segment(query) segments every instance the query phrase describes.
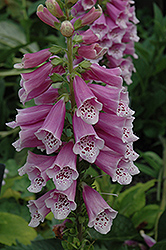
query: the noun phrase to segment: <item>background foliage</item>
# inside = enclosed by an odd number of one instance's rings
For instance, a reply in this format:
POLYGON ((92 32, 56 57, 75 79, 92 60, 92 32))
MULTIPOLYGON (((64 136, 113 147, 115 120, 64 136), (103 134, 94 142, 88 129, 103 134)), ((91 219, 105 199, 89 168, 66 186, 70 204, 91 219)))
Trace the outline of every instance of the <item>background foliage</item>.
MULTIPOLYGON (((136 52, 139 57, 134 63, 137 71, 133 76, 133 83, 129 88, 131 103, 131 108, 136 111, 134 126, 135 134, 140 137, 139 141, 135 143, 135 151, 139 153, 140 157, 136 164, 142 173, 135 177, 130 185, 124 187, 118 184, 112 184, 109 177, 96 178, 95 184, 98 190, 102 193, 116 193, 119 197, 103 195, 110 205, 120 212, 114 222, 111 232, 104 236, 90 229, 90 239, 94 244, 95 250, 104 250, 111 249, 118 250, 139 249, 143 245, 149 249, 140 234, 140 230, 144 230, 146 234, 151 236, 157 240, 157 243, 150 249, 155 250, 166 249, 166 222, 166 212, 164 212, 166 205, 166 88, 165 76, 166 68, 166 17, 164 17, 164 10, 165 6, 163 1, 155 1, 160 5, 152 4, 152 1, 143 1, 144 5, 140 2, 136 1, 137 11, 137 16, 140 21, 138 25, 138 34, 141 38, 139 43, 136 46, 136 52), (125 242, 131 239, 134 243, 130 246, 125 242)), ((5 164, 8 171, 7 177, 1 191, 0 202, 0 247, 2 250, 13 249, 21 250, 56 249, 62 249, 65 244, 71 245, 71 249, 74 249, 70 242, 61 241, 57 239, 52 231, 52 226, 58 222, 50 214, 46 219, 36 230, 27 226, 30 219, 28 208, 26 206, 28 200, 36 197, 28 192, 26 188, 29 184, 27 176, 20 177, 17 173, 18 168, 24 164, 26 158, 27 150, 25 149, 17 154, 11 144, 17 139, 18 129, 11 130, 6 127, 5 123, 15 119, 16 109, 22 107, 19 101, 17 94, 19 87, 20 74, 19 70, 13 69, 13 64, 21 61, 22 55, 25 53, 34 52, 49 47, 53 44, 61 45, 65 42, 58 32, 49 27, 40 21, 35 14, 37 6, 42 2, 44 5, 45 0, 36 1, 14 0, 0 0, 0 7, 0 115, 1 119, 0 124, 0 162, 5 164)), ((89 173, 97 177, 98 173, 93 169, 88 169, 89 173)), ((25 106, 31 106, 33 102, 29 102, 25 106)))

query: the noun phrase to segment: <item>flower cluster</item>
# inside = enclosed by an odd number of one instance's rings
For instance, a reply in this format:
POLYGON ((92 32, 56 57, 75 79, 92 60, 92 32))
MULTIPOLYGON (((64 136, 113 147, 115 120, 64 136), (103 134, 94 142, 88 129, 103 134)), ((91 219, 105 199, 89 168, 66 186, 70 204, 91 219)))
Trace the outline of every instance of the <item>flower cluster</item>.
MULTIPOLYGON (((50 178, 55 185, 55 189, 49 191, 36 200, 30 200, 28 205, 32 218, 29 225, 35 227, 44 221, 45 216, 52 211, 56 219, 65 219, 77 206, 75 198, 79 173, 79 162, 84 161, 96 164, 99 168, 110 176, 112 180, 124 185, 130 183, 133 175, 139 172, 133 162, 137 159, 138 155, 133 149, 133 142, 139 138, 133 134, 133 112, 129 107, 129 100, 127 88, 122 86, 124 71, 121 67, 129 60, 131 69, 132 62, 129 58, 123 59, 124 55, 129 54, 136 55, 129 49, 137 39, 135 34, 136 30, 134 24, 129 21, 137 22, 134 16, 134 8, 129 6, 132 1, 116 0, 109 1, 106 5, 105 16, 100 6, 95 7, 96 0, 90 1, 81 0, 77 1, 68 0, 69 10, 72 5, 70 15, 63 2, 59 5, 56 0, 46 0, 46 7, 39 5, 37 12, 38 17, 44 22, 54 28, 58 29, 67 40, 67 52, 62 59, 57 54, 65 49, 56 46, 34 53, 24 55, 21 63, 16 64, 14 68, 33 69, 31 73, 22 73, 20 84, 21 88, 19 92, 20 101, 24 104, 34 98, 35 106, 17 110, 16 120, 7 124, 10 128, 20 127, 19 138, 13 145, 18 152, 24 148, 35 147, 46 154, 38 154, 28 151, 27 163, 18 170, 20 175, 28 174, 31 183, 27 190, 34 193, 40 192, 50 178), (105 54, 108 59, 110 68, 98 64, 105 54), (54 88, 56 82, 61 82, 60 87, 54 88), (87 30, 81 31, 81 28, 86 26, 87 30), (63 87, 67 84, 70 90, 63 87), (70 135, 66 135, 68 130, 70 135)), ((88 227, 93 227, 101 233, 106 234, 110 229, 117 212, 110 207, 96 190, 89 186, 84 180, 81 184, 83 197, 89 218, 88 227)))
MULTIPOLYGON (((107 51, 106 54, 107 61, 106 65, 110 68, 120 67, 122 71, 122 76, 125 81, 128 85, 132 83, 131 77, 132 73, 135 69, 133 65, 131 55, 135 58, 139 57, 135 54, 134 43, 139 41, 137 34, 136 24, 139 22, 135 14, 135 10, 134 1, 128 0, 108 0, 106 4, 107 5, 103 4, 103 8, 104 10, 100 17, 96 20, 90 25, 90 31, 84 33, 86 36, 89 35, 89 38, 92 42, 94 38, 97 43, 97 49, 103 52, 107 51)), ((91 8, 97 1, 85 1, 79 0, 74 6, 72 10, 72 14, 77 18, 85 13, 87 9, 91 8)), ((84 42, 79 50, 80 54, 85 58, 96 60, 97 58, 90 57, 88 52, 89 48, 85 47, 84 42)), ((102 55, 101 54, 99 58, 100 60, 102 55)))

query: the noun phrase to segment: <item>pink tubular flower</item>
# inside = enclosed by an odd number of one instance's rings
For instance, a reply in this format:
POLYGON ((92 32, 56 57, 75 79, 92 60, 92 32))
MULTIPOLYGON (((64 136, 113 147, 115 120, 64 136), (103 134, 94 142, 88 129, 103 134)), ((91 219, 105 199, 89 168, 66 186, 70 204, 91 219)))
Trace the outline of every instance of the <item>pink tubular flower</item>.
POLYGON ((31 180, 31 184, 28 188, 28 191, 35 193, 40 192, 43 186, 45 186, 47 181, 50 179, 47 175, 46 172, 47 169, 52 165, 56 158, 56 156, 37 155, 33 153, 30 151, 28 151, 28 154, 27 161, 24 166, 19 169, 18 171, 20 176, 25 175, 23 174, 28 174, 29 179, 31 180))
POLYGON ((91 8, 95 5, 97 0, 82 0, 81 3, 85 11, 86 10, 87 10, 91 8))
MULTIPOLYGON (((124 8, 120 10, 120 8, 118 9, 115 5, 111 3, 107 3, 106 5, 108 14, 109 14, 109 16, 119 27, 124 29, 127 28, 128 16, 125 12, 125 8, 123 7, 121 8, 124 8)), ((118 2, 121 4, 122 2, 123 1, 118 2)))
POLYGON ((89 29, 87 30, 82 33, 81 32, 81 36, 83 43, 84 44, 90 44, 95 43, 99 40, 98 36, 91 30, 89 29))
POLYGON ((14 65, 14 68, 19 69, 25 68, 23 69, 31 68, 35 67, 43 63, 51 56, 51 52, 49 52, 49 47, 48 49, 44 49, 34 53, 29 53, 24 55, 21 63, 18 63, 14 65))
POLYGON ((120 68, 116 68, 110 69, 104 67, 97 64, 92 64, 89 69, 84 73, 82 74, 86 81, 87 80, 94 80, 98 82, 103 82, 107 84, 118 88, 122 87, 122 83, 123 81, 121 77, 120 78, 121 73, 121 69, 120 68))
POLYGON ((79 47, 77 51, 79 55, 83 57, 84 58, 88 59, 93 60, 101 59, 106 52, 107 52, 107 48, 102 48, 98 43, 94 43, 94 44, 84 46, 84 45, 79 47))
POLYGON ((125 32, 124 37, 123 35, 123 39, 122 41, 126 43, 130 42, 131 41, 138 42, 140 38, 137 36, 137 29, 135 25, 131 23, 128 23, 127 27, 128 25, 128 27, 125 32))
POLYGON ((117 26, 117 27, 113 29, 108 33, 108 38, 113 42, 111 43, 120 44, 122 41, 122 39, 125 33, 125 30, 120 28, 117 26))
POLYGON ((102 130, 95 127, 95 129, 99 137, 103 139, 105 141, 105 145, 114 151, 121 155, 122 159, 123 157, 127 160, 134 161, 138 158, 139 155, 133 150, 133 143, 124 143, 123 144, 122 139, 116 137, 110 134, 109 134, 102 130))
POLYGON ((49 61, 32 72, 28 73, 22 73, 21 76, 20 86, 24 88, 26 93, 29 94, 33 89, 38 87, 42 85, 45 81, 48 76, 51 72, 53 66, 52 65, 49 61))
POLYGON ((134 162, 121 160, 119 163, 117 168, 112 177, 112 181, 114 182, 118 181, 117 182, 122 185, 127 185, 131 183, 132 179, 132 175, 135 175, 139 173, 139 171, 137 167, 132 163, 134 162))
POLYGON ((61 140, 60 140, 64 124, 65 114, 66 111, 65 106, 63 99, 61 99, 52 107, 43 124, 41 127, 35 134, 38 139, 42 141, 45 146, 47 154, 50 154, 56 151, 62 143, 61 140))
POLYGON ((37 105, 52 104, 56 102, 59 95, 58 93, 58 89, 56 89, 51 86, 49 86, 51 87, 42 94, 34 98, 35 104, 37 105))
POLYGON ((75 179, 76 180, 78 177, 78 173, 76 169, 76 156, 73 152, 73 147, 74 145, 72 141, 70 141, 64 146, 62 148, 52 166, 48 168, 46 172, 49 177, 54 179, 53 180, 57 190, 61 190, 63 191, 69 188, 75 179))
POLYGON ((73 125, 75 140, 75 144, 73 148, 73 152, 76 154, 78 154, 85 160, 91 163, 94 163, 98 154, 99 154, 99 150, 101 150, 104 146, 104 141, 100 138, 97 135, 92 125, 88 124, 87 124, 80 118, 75 115, 77 114, 74 114, 73 119, 73 125))
POLYGON ((156 241, 151 237, 146 234, 145 234, 143 230, 141 230, 140 233, 146 243, 150 248, 155 244, 156 244, 156 241))
POLYGON ((60 191, 55 189, 50 195, 51 196, 46 199, 45 198, 45 203, 48 208, 50 208, 54 215, 55 219, 64 219, 68 216, 72 209, 73 212, 76 208, 76 203, 74 202, 76 189, 76 181, 74 181, 70 187, 66 190, 64 191, 60 191))
POLYGON ((64 16, 64 14, 61 9, 58 3, 56 2, 58 1, 52 0, 47 0, 45 3, 46 6, 50 13, 54 16, 58 18, 60 18, 64 16))
POLYGON ((51 86, 52 82, 52 81, 49 77, 43 81, 41 85, 36 88, 35 87, 34 85, 33 88, 32 87, 29 93, 27 93, 27 92, 24 88, 23 86, 21 89, 20 89, 18 94, 21 102, 24 104, 32 99, 37 97, 43 93, 51 86))
POLYGON ((51 212, 51 209, 47 207, 46 208, 45 200, 49 197, 52 192, 52 189, 45 194, 36 200, 31 200, 27 203, 30 203, 27 205, 29 208, 31 215, 31 220, 29 224, 29 226, 33 227, 37 227, 40 223, 41 222, 43 222, 47 214, 51 212))
POLYGON ((100 195, 98 192, 84 183, 83 184, 83 197, 86 207, 89 218, 89 222, 88 225, 89 227, 93 227, 94 225, 95 230, 103 234, 105 234, 109 232, 112 224, 112 220, 116 217, 117 213, 117 211, 113 210, 100 195))
POLYGON ((121 59, 123 56, 123 54, 126 48, 126 45, 121 43, 117 44, 116 43, 114 44, 110 47, 108 51, 108 55, 109 55, 116 59, 121 59))
POLYGON ((138 168, 134 165, 132 161, 126 161, 122 159, 122 155, 121 155, 117 153, 113 150, 107 147, 104 147, 100 152, 95 162, 95 163, 99 168, 112 177, 112 181, 115 182, 117 181, 119 184, 124 185, 128 185, 132 180, 132 175, 135 175, 139 173, 139 172, 138 168))
POLYGON ((58 22, 59 24, 59 20, 48 11, 48 9, 41 4, 40 4, 37 9, 37 13, 36 13, 39 18, 45 23, 49 25, 54 28, 55 28, 54 23, 54 22, 58 22))
POLYGON ((91 30, 96 34, 97 34, 100 39, 101 40, 104 35, 107 34, 109 28, 106 23, 105 17, 106 16, 102 13, 100 17, 96 20, 95 20, 91 26, 91 30))
POLYGON ((44 64, 32 72, 28 73, 25 73, 21 74, 21 78, 20 85, 22 87, 19 91, 19 95, 20 99, 23 104, 27 101, 31 100, 31 99, 36 97, 41 94, 49 88, 52 82, 53 81, 49 78, 49 74, 51 73, 53 67, 51 63, 49 62, 44 64))
POLYGON ((114 171, 115 172, 119 162, 121 160, 122 156, 116 152, 109 148, 105 146, 104 147, 100 152, 97 158, 96 159, 95 163, 99 168, 112 177, 114 175, 114 171))
POLYGON ((119 117, 115 114, 101 113, 100 112, 99 121, 95 126, 95 129, 100 129, 106 132, 107 133, 112 135, 118 138, 122 138, 123 136, 123 129, 125 125, 126 119, 126 118, 119 117))
POLYGON ((119 105, 119 101, 121 89, 120 88, 116 88, 111 86, 107 87, 108 86, 103 86, 96 84, 88 84, 89 87, 100 102, 103 103, 103 111, 105 111, 105 108, 108 112, 110 110, 112 112, 117 113, 119 105))
POLYGON ((133 117, 128 118, 122 117, 120 117, 114 114, 100 113, 99 120, 100 121, 96 124, 95 129, 97 128, 102 130, 109 134, 110 134, 118 138, 121 138, 124 144, 125 143, 129 143, 138 140, 138 137, 133 134, 132 129, 133 126, 132 123, 134 119, 133 117))
POLYGON ((84 14, 81 18, 81 25, 82 27, 86 25, 88 25, 92 23, 97 19, 99 18, 102 13, 102 10, 100 6, 98 5, 99 8, 97 9, 94 8, 96 7, 91 8, 91 9, 88 13, 84 14))
POLYGON ((124 54, 131 55, 136 59, 138 59, 138 56, 135 52, 134 46, 134 42, 132 41, 128 43, 127 42, 126 47, 124 51, 124 54))
POLYGON ((89 124, 94 124, 98 122, 99 111, 103 110, 102 109, 102 104, 99 102, 98 102, 96 97, 92 92, 84 81, 83 79, 76 75, 73 82, 73 86, 74 90, 75 98, 77 106, 78 109, 77 109, 76 113, 79 118, 80 116, 82 120, 89 124))
POLYGON ((32 124, 30 124, 26 126, 21 126, 22 130, 19 133, 19 139, 12 144, 16 149, 18 152, 22 150, 23 148, 36 147, 42 150, 44 150, 44 145, 41 141, 36 138, 35 133, 42 125, 43 123, 43 121, 39 121, 39 122, 32 124))
POLYGON ((118 106, 117 115, 123 117, 128 117, 132 116, 135 112, 129 108, 129 100, 128 93, 125 87, 123 88, 122 89, 122 90, 120 94, 120 97, 118 106))
POLYGON ((134 24, 138 24, 139 22, 140 21, 136 18, 135 11, 135 6, 133 6, 129 8, 130 16, 129 15, 129 20, 133 22, 134 24))
POLYGON ((16 116, 16 121, 10 122, 5 124, 8 126, 12 128, 18 127, 19 125, 21 129, 22 127, 24 130, 26 125, 28 129, 28 125, 33 124, 35 124, 37 122, 44 121, 44 120, 48 114, 52 106, 50 105, 42 105, 38 106, 35 106, 22 109, 17 109, 18 114, 16 116))
POLYGON ((133 70, 135 73, 135 69, 133 64, 132 61, 131 57, 124 58, 118 59, 118 60, 112 57, 107 55, 107 57, 109 61, 108 66, 112 68, 112 67, 116 67, 119 66, 121 68, 122 72, 122 76, 126 83, 129 85, 132 83, 131 77, 133 70))

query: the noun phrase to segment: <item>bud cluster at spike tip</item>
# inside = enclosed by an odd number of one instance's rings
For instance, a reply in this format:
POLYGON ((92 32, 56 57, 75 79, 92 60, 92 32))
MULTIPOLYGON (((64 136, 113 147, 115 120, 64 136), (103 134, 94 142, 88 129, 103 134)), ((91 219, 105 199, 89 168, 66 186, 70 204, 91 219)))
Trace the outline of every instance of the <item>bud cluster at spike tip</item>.
MULTIPOLYGON (((19 175, 27 174, 31 183, 27 190, 34 193, 40 192, 49 180, 53 181, 55 188, 49 191, 36 200, 29 200, 28 205, 31 215, 29 226, 36 227, 42 222, 48 213, 52 212, 55 218, 63 221, 70 213, 76 209, 75 197, 79 172, 77 165, 77 155, 79 155, 79 162, 83 160, 95 165, 111 177, 112 181, 124 185, 129 184, 132 180, 132 176, 140 172, 133 162, 139 157, 133 148, 133 144, 138 138, 133 132, 134 111, 129 106, 129 98, 127 88, 122 85, 124 79, 127 84, 131 83, 131 74, 134 69, 131 56, 137 57, 134 51, 134 42, 139 41, 135 25, 138 21, 135 16, 134 6, 131 5, 132 1, 112 0, 107 2, 104 13, 100 5, 96 8, 97 0, 88 0, 68 1, 69 4, 73 4, 70 17, 65 21, 65 12, 56 0, 46 0, 46 7, 39 5, 37 11, 38 17, 45 23, 55 29, 59 29, 64 37, 80 41, 73 47, 77 49, 73 60, 75 72, 72 76, 74 103, 71 126, 72 136, 66 139, 66 129, 67 113, 66 102, 71 106, 70 93, 61 93, 63 88, 54 85, 54 77, 66 84, 69 72, 68 66, 63 63, 53 64, 59 58, 54 51, 59 51, 57 47, 48 48, 34 53, 24 54, 22 62, 14 65, 15 69, 31 69, 31 73, 21 73, 19 96, 23 105, 34 98, 35 106, 17 110, 16 120, 6 124, 11 128, 20 127, 19 139, 12 144, 18 152, 25 148, 36 148, 43 153, 38 154, 28 151, 27 161, 19 170, 19 175), (108 60, 105 66, 99 65, 103 57, 108 60), (88 67, 81 66, 85 58, 88 63, 88 67), (80 27, 86 27, 83 31, 80 27)), ((105 234, 110 231, 113 220, 117 214, 104 200, 98 192, 85 183, 82 183, 83 197, 89 218, 88 226, 93 227, 101 233, 105 234)))
MULTIPOLYGON (((106 7, 104 11, 99 18, 92 23, 89 28, 98 38, 98 45, 105 50, 106 50, 105 55, 107 59, 107 66, 110 68, 120 67, 122 71, 122 76, 125 81, 128 85, 132 83, 131 77, 132 73, 135 69, 132 62, 132 57, 136 58, 138 57, 135 53, 134 46, 134 42, 138 42, 139 38, 137 34, 137 30, 136 25, 139 21, 136 17, 135 12, 135 6, 133 5, 134 1, 112 0, 107 1, 106 7)), ((97 1, 86 1, 80 0, 72 7, 72 13, 75 18, 81 17, 85 14, 89 4, 97 1)), ((84 56, 82 52, 80 55, 86 57, 86 49, 83 43, 80 48, 80 52, 83 46, 84 56)), ((102 58, 98 57, 97 62, 102 58)), ((90 58, 87 57, 87 59, 92 59, 90 58)), ((90 45, 92 43, 89 41, 90 45)))

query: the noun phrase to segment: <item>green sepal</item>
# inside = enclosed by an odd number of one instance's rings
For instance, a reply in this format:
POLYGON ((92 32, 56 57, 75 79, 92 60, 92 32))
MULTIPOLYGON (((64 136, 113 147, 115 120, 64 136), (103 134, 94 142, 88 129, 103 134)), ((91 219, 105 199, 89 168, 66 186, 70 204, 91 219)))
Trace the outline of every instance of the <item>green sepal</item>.
POLYGON ((62 11, 65 6, 64 3, 60 0, 57 0, 58 3, 61 9, 62 11))
POLYGON ((79 0, 68 0, 67 5, 69 8, 70 8, 79 0))
POLYGON ((59 82, 63 82, 64 80, 62 76, 57 73, 55 73, 49 77, 51 78, 51 79, 54 83, 59 82))
POLYGON ((73 39, 73 43, 79 43, 83 42, 82 37, 81 35, 75 35, 73 39))
POLYGON ((63 64, 63 59, 56 57, 52 59, 51 62, 54 66, 56 66, 62 64, 63 64))
POLYGON ((73 54, 76 54, 78 49, 78 46, 77 46, 73 48, 73 54))
POLYGON ((54 22, 54 25, 57 30, 60 30, 61 25, 62 24, 58 22, 54 22))
POLYGON ((65 50, 65 49, 60 46, 56 45, 52 46, 49 50, 51 53, 55 54, 57 54, 65 50))
POLYGON ((93 63, 88 62, 90 61, 85 60, 83 61, 79 64, 80 67, 87 70, 88 69, 89 69, 92 64, 93 63))
POLYGON ((73 25, 75 30, 79 29, 82 25, 82 22, 80 18, 79 19, 75 21, 74 25, 73 25))

